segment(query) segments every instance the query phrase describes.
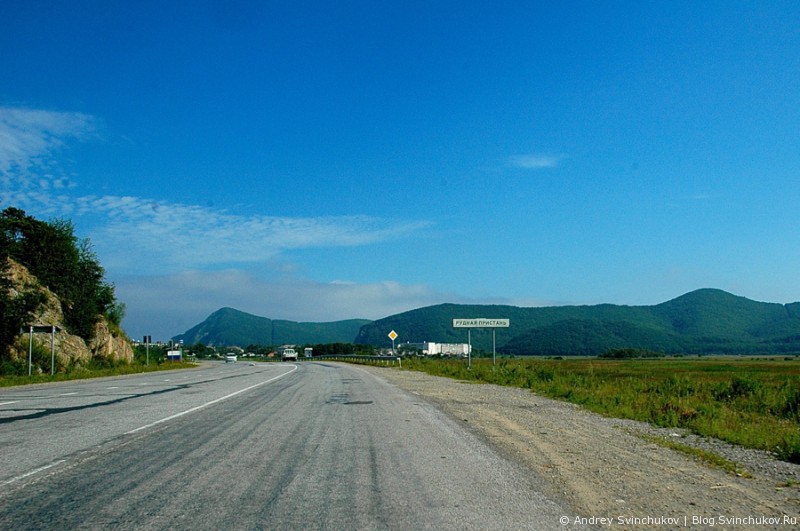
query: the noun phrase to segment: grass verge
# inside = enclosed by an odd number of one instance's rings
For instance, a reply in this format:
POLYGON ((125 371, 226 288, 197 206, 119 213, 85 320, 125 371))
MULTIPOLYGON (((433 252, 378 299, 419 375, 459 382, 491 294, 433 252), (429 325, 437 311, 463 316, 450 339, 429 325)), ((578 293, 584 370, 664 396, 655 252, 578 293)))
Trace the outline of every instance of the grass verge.
POLYGON ((526 388, 541 395, 578 404, 589 410, 611 417, 639 420, 661 427, 683 428, 700 436, 711 437, 746 447, 770 451, 783 460, 800 464, 800 362, 793 358, 785 359, 722 358, 716 359, 603 360, 592 358, 555 360, 554 359, 500 359, 495 367, 490 360, 473 360, 471 371, 464 360, 414 359, 403 360, 403 369, 423 371, 433 375, 526 388))
POLYGON ((67 372, 52 374, 37 374, 29 376, 9 375, 0 376, 0 387, 6 387, 53 382, 57 382, 104 377, 179 369, 197 368, 197 364, 188 362, 165 362, 167 363, 145 365, 136 363, 122 363, 113 365, 77 367, 67 372))

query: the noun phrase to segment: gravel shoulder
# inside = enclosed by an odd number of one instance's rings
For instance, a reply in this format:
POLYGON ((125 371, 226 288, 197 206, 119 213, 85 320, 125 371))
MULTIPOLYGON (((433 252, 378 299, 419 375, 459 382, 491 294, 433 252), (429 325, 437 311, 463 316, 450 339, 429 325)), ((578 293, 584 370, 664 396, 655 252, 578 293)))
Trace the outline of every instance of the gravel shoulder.
POLYGON ((700 438, 670 430, 658 429, 641 422, 608 418, 592 413, 572 404, 551 400, 522 389, 460 381, 392 368, 364 367, 378 377, 431 403, 470 429, 506 457, 526 467, 546 481, 553 493, 568 500, 577 513, 569 518, 612 518, 611 526, 630 529, 665 528, 777 529, 800 528, 800 466, 776 460, 769 453, 736 447, 719 441, 700 438), (681 444, 705 449, 734 462, 747 475, 739 475, 716 468, 682 452, 670 449, 642 438, 642 434, 668 437, 681 444))

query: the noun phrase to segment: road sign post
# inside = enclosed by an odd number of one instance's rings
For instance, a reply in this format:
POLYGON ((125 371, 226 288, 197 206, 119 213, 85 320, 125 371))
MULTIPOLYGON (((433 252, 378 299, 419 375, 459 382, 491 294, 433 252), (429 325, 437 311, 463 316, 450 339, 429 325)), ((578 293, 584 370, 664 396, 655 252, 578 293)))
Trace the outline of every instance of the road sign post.
POLYGON ((55 359, 55 334, 61 330, 61 328, 55 325, 28 325, 29 341, 28 370, 28 376, 31 376, 32 372, 32 360, 33 338, 34 333, 51 333, 51 375, 54 375, 55 359))
POLYGON ((510 319, 504 318, 497 319, 491 318, 469 318, 465 319, 453 319, 453 328, 468 328, 468 369, 471 369, 471 328, 492 328, 493 342, 493 367, 496 363, 496 343, 495 328, 506 328, 510 326, 510 319))
POLYGON ((472 351, 471 344, 471 329, 468 329, 468 370, 471 370, 471 349, 472 351))
POLYGON ((146 366, 149 366, 149 351, 150 343, 152 342, 151 337, 151 336, 147 335, 149 336, 143 336, 143 341, 145 345, 146 349, 146 366))
POLYGON ((32 355, 33 339, 34 327, 30 325, 29 330, 29 345, 28 368, 28 376, 30 377, 32 373, 32 355))
POLYGON ((391 331, 388 335, 392 342, 392 355, 395 355, 395 340, 398 336, 398 334, 393 330, 391 330, 391 331))

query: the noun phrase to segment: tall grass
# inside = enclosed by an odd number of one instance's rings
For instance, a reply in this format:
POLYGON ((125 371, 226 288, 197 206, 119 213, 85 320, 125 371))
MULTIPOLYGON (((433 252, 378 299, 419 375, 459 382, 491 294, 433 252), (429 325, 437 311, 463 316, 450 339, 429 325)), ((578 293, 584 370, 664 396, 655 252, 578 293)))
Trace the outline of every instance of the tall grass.
POLYGON ((800 463, 800 361, 789 360, 721 359, 600 360, 583 358, 560 360, 530 359, 500 360, 494 367, 489 359, 473 361, 471 371, 463 360, 413 359, 404 361, 403 368, 454 378, 527 388, 541 395, 582 405, 589 410, 609 416, 644 421, 662 427, 684 428, 698 435, 712 437, 747 447, 771 451, 784 460, 800 463))

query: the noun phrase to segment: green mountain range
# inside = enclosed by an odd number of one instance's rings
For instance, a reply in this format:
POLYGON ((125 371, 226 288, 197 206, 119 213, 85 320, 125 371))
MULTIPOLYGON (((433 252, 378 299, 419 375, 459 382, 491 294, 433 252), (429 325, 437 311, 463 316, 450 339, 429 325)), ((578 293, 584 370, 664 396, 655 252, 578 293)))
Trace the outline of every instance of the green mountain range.
MULTIPOLYGON (((589 306, 519 307, 514 306, 441 304, 412 310, 375 321, 351 320, 328 323, 302 323, 263 318, 228 308, 219 309, 203 322, 174 339, 190 344, 201 342, 208 345, 264 345, 333 343, 337 342, 392 346, 388 334, 393 330, 399 335, 394 344, 424 342, 467 343, 467 329, 451 327, 453 318, 509 318, 510 327, 495 329, 497 352, 510 354, 569 355, 597 355, 612 349, 634 348, 651 350, 671 354, 711 354, 800 353, 800 302, 781 304, 759 302, 714 289, 700 289, 664 303, 652 306, 629 306, 605 304, 589 306)), ((471 339, 474 350, 492 351, 492 331, 488 329, 471 329, 471 339)))
MULTIPOLYGON (((355 342, 385 346, 392 344, 386 335, 393 329, 398 335, 396 344, 407 342, 467 342, 467 330, 452 328, 452 318, 510 318, 510 327, 495 329, 497 352, 510 354, 571 355, 597 355, 612 349, 631 348, 644 349, 667 353, 703 354, 710 353, 728 353, 735 354, 800 352, 800 303, 780 304, 757 302, 716 289, 701 289, 661 304, 652 306, 628 306, 605 304, 589 306, 566 306, 525 308, 512 306, 443 304, 410 311, 375 321, 361 328, 355 342)), ((471 329, 472 348, 487 351, 492 351, 492 331, 488 329, 471 329)))
POLYGON ((324 323, 306 323, 283 320, 274 320, 249 314, 232 308, 223 308, 213 313, 204 321, 188 330, 183 334, 173 337, 176 342, 181 340, 188 345, 200 343, 210 346, 215 345, 231 346, 301 344, 351 343, 363 325, 370 323, 370 320, 356 319, 324 323))

